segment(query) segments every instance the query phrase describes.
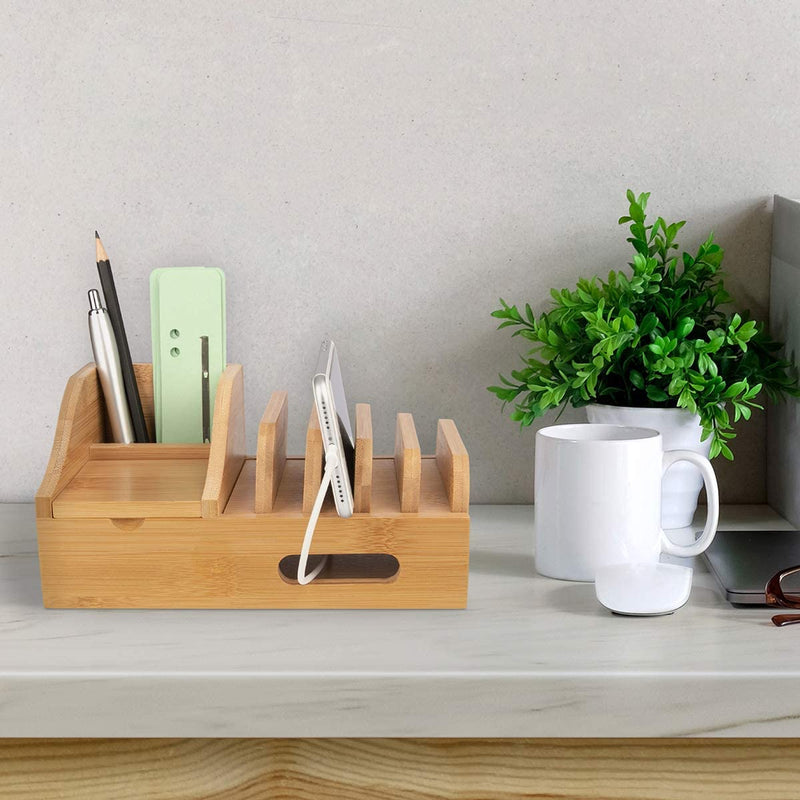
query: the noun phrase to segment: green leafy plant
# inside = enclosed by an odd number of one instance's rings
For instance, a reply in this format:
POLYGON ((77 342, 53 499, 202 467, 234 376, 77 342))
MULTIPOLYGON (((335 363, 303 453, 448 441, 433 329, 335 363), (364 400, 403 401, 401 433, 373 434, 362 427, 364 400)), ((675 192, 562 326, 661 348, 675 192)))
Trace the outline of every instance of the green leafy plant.
POLYGON ((685 221, 667 223, 660 216, 650 225, 645 214, 649 193, 637 195, 628 190, 629 213, 618 220, 620 225, 631 224, 629 241, 635 250, 629 271, 611 271, 606 281, 596 277, 579 279, 575 289, 551 290, 552 307, 537 317, 528 303, 522 311, 500 299, 501 308, 491 314, 501 320, 499 328, 516 327, 514 334, 535 343, 523 360, 524 366, 500 378, 502 385, 488 387, 499 399, 514 406, 511 417, 525 427, 554 407, 570 404, 577 408, 594 402, 618 406, 649 407, 681 407, 700 416, 704 440, 711 436, 711 456, 734 457, 728 443, 734 438, 733 423, 750 417, 763 391, 774 400, 785 394, 800 396, 794 365, 776 355, 782 345, 770 338, 763 323, 750 319, 747 312, 727 314, 721 307, 731 302, 720 277, 723 252, 711 234, 694 255, 684 252, 678 257, 676 238, 685 221))

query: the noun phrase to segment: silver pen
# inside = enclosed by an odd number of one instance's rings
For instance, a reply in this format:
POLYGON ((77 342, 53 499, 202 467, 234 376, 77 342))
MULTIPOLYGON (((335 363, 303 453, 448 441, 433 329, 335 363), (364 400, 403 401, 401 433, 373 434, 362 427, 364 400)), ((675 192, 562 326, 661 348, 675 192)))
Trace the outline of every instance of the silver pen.
POLYGON ((106 309, 102 307, 99 293, 95 288, 88 292, 90 308, 88 318, 91 343, 98 375, 103 392, 114 441, 118 443, 131 443, 135 441, 129 408, 123 382, 121 366, 116 341, 106 309))

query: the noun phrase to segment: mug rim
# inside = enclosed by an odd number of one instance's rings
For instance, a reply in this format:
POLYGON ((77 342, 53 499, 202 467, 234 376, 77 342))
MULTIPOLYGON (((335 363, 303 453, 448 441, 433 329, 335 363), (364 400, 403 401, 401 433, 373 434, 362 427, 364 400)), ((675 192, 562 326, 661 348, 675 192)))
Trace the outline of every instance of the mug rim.
POLYGON ((654 429, 645 427, 598 423, 567 423, 569 424, 547 426, 538 430, 536 435, 549 440, 573 443, 596 443, 609 444, 620 443, 624 444, 639 441, 646 441, 661 438, 661 433, 654 429), (573 435, 576 430, 595 435, 585 436, 573 435), (620 436, 622 431, 629 435, 620 436))

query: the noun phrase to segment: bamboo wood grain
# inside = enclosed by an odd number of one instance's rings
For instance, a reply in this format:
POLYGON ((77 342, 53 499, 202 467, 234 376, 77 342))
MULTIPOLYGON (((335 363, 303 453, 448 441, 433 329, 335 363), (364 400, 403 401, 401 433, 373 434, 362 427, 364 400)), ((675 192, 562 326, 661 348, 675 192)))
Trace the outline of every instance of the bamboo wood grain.
POLYGON ((465 512, 469 511, 469 493, 470 487, 469 456, 453 420, 447 419, 440 419, 437 426, 436 459, 446 490, 452 511, 465 512))
POLYGON ((49 608, 464 608, 467 600, 469 521, 465 514, 426 518, 423 537, 416 516, 405 514, 385 519, 355 516, 345 519, 327 516, 320 519, 315 536, 314 552, 340 554, 390 554, 400 562, 396 580, 376 584, 368 573, 343 584, 320 579, 304 587, 283 579, 278 566, 283 558, 299 554, 306 518, 253 514, 249 517, 225 517, 203 519, 146 517, 130 531, 112 519, 80 519, 65 536, 65 519, 41 519, 39 527, 39 551, 44 605, 49 608))
POLYGON ((151 443, 156 441, 155 430, 154 395, 152 363, 134 363, 133 367, 141 402, 146 425, 151 443))
POLYGON ((88 461, 70 483, 53 501, 53 515, 55 519, 174 517, 201 517, 201 495, 206 481, 208 458, 146 459, 123 459, 114 460, 100 459, 88 461))
POLYGON ((210 448, 209 443, 134 443, 128 444, 106 443, 96 443, 89 446, 89 456, 91 460, 110 460, 133 459, 137 460, 190 459, 197 459, 208 460, 210 448))
POLYGON ((275 391, 271 396, 259 425, 256 455, 256 466, 254 506, 256 512, 265 513, 272 511, 274 502, 283 473, 286 461, 286 449, 288 425, 288 393, 284 391, 275 391))
POLYGON ((322 435, 316 408, 312 407, 306 432, 305 451, 305 464, 302 503, 303 513, 307 515, 311 513, 322 479, 324 450, 322 435))
POLYGON ((52 449, 43 479, 35 496, 35 512, 37 517, 51 517, 53 513, 53 499, 74 477, 89 458, 89 448, 92 443, 101 442, 104 437, 104 405, 94 362, 86 365, 69 378, 62 400, 58 416, 52 449))
POLYGON ((401 512, 419 512, 421 464, 421 454, 419 442, 412 415, 408 413, 398 413, 396 427, 395 450, 394 458, 397 482, 400 498, 401 512))
POLYGON ((356 430, 354 484, 353 490, 354 496, 354 513, 369 513, 371 509, 372 475, 373 463, 373 439, 371 409, 369 404, 356 404, 356 430))
MULTIPOLYGON (((247 459, 222 517, 209 519, 145 517, 127 529, 121 519, 92 518, 39 520, 38 533, 43 596, 46 607, 173 608, 462 608, 466 606, 469 553, 469 515, 450 512, 434 456, 422 459, 421 515, 401 513, 392 458, 374 459, 373 513, 341 519, 333 508, 324 509, 315 531, 315 553, 387 553, 397 558, 401 569, 393 582, 376 584, 367 573, 344 586, 320 579, 303 588, 280 578, 278 564, 284 557, 299 554, 307 517, 302 513, 303 459, 288 459, 272 514, 254 513, 255 460, 247 459)), ((153 460, 150 466, 167 463, 153 460)))
MULTIPOLYGON (((304 478, 304 459, 288 457, 280 486, 271 515, 266 519, 256 517, 254 510, 254 478, 256 466, 253 459, 246 460, 222 517, 253 518, 260 519, 262 525, 269 526, 272 519, 303 519, 302 502, 304 478)), ((370 515, 379 519, 402 517, 394 460, 391 456, 373 458, 372 508, 370 515)), ((454 514, 450 511, 449 502, 438 468, 435 456, 422 456, 420 467, 420 486, 419 513, 425 517, 454 517, 468 519, 467 513, 454 514)), ((333 503, 323 507, 321 518, 339 519, 333 503)), ((364 517, 359 517, 359 525, 363 524, 364 517)))
MULTIPOLYGON (((398 486, 396 457, 372 458, 370 465, 370 510, 342 520, 331 503, 324 507, 316 530, 314 551, 333 555, 334 569, 305 588, 280 575, 280 560, 298 555, 306 524, 303 504, 310 474, 316 476, 315 496, 322 471, 322 439, 314 410, 307 431, 307 452, 315 468, 309 471, 307 458, 285 458, 281 479, 275 482, 271 513, 256 513, 258 460, 244 458, 243 383, 241 367, 230 366, 219 383, 211 445, 141 444, 124 446, 94 442, 84 443, 85 459, 52 503, 52 516, 36 520, 44 605, 56 608, 462 608, 466 606, 469 556, 469 514, 452 510, 436 457, 421 458, 411 415, 401 416, 399 431, 401 474, 415 464, 417 514, 405 513, 398 486), (205 516, 210 486, 214 489, 216 516, 205 516)), ((85 392, 70 404, 69 426, 77 419, 102 416, 102 407, 85 392)), ((287 412, 286 400, 279 395, 266 418, 275 422, 275 452, 282 455, 286 450, 278 435, 287 412)), ((371 441, 368 406, 357 413, 358 448, 371 441)), ((76 383, 70 382, 64 396, 72 398, 76 383)))
POLYGON ((5 739, 0 741, 0 800, 127 800, 180 798, 184 800, 249 800, 266 797, 306 800, 511 800, 534 797, 543 800, 695 800, 700 797, 733 800, 772 800, 797 797, 800 783, 800 740, 796 739, 296 739, 184 739, 46 740, 5 739))
POLYGON ((208 518, 218 517, 223 511, 244 462, 246 453, 244 409, 244 386, 242 365, 232 364, 226 367, 219 379, 216 393, 207 473, 201 501, 202 516, 208 518))

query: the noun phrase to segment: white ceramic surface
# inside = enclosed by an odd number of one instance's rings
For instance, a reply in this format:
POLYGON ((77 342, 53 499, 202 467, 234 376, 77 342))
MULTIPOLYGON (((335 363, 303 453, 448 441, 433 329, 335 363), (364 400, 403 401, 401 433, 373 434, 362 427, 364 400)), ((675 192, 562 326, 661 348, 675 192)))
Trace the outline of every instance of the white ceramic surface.
POLYGON ((655 616, 673 613, 684 606, 690 597, 693 571, 691 567, 662 563, 649 564, 617 564, 599 568, 596 572, 595 590, 598 601, 609 610, 617 614, 635 616, 655 616))
MULTIPOLYGON (((665 450, 683 449, 693 451, 708 458, 711 443, 710 438, 701 442, 702 429, 698 417, 685 409, 673 408, 646 408, 618 407, 600 404, 594 404, 586 407, 588 421, 592 423, 622 425, 655 429, 662 434, 665 450)), ((661 526, 667 529, 689 526, 697 509, 698 498, 703 484, 701 472, 694 464, 682 462, 672 466, 662 479, 662 509, 661 526)))
POLYGON ((543 575, 564 580, 593 581, 598 567, 623 563, 657 563, 662 552, 679 556, 696 556, 710 544, 716 531, 719 507, 716 479, 709 460, 687 449, 664 452, 662 435, 653 429, 598 424, 553 425, 537 431, 535 454, 535 536, 536 570, 543 575), (700 469, 706 482, 708 498, 708 517, 703 534, 692 546, 673 544, 661 530, 661 484, 663 472, 682 459, 689 461, 700 469))
MULTIPOLYGON (((41 606, 33 505, 0 505, 0 737, 290 737, 295 736, 486 737, 711 736, 800 737, 800 667, 796 631, 774 628, 769 608, 732 608, 698 559, 690 603, 676 615, 628 620, 614 616, 598 605, 592 585, 558 582, 535 575, 531 550, 532 506, 472 506, 469 608, 463 611, 219 611, 44 610, 41 606)), ((789 530, 793 527, 765 506, 730 506, 723 511, 725 529, 789 530)))

